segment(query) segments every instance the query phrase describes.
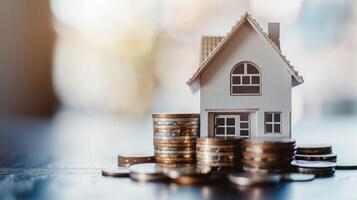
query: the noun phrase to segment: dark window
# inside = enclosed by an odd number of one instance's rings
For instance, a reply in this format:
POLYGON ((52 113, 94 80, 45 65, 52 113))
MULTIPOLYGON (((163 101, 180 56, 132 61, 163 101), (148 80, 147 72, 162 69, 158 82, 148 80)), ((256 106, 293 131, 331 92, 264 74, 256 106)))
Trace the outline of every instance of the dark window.
POLYGON ((266 116, 266 122, 272 122, 272 113, 267 113, 266 116))
POLYGON ((261 94, 261 76, 258 68, 254 65, 248 62, 244 62, 235 66, 232 72, 231 77, 231 94, 234 95, 257 95, 261 94))
POLYGON ((241 136, 249 136, 249 131, 247 130, 241 130, 240 133, 241 136))
POLYGON ((231 125, 229 126, 235 125, 235 118, 227 118, 227 125, 231 125))
POLYGON ((268 133, 281 133, 281 113, 277 112, 268 112, 270 113, 265 113, 265 132, 268 133))
POLYGON ((227 135, 235 135, 235 127, 227 127, 227 135))
POLYGON ((280 118, 280 113, 276 113, 275 115, 274 113, 274 122, 280 122, 281 121, 280 118))
POLYGON ((254 66, 250 64, 247 64, 247 73, 250 74, 259 74, 259 73, 258 69, 254 66))
POLYGON ((266 132, 268 133, 272 133, 272 124, 266 124, 266 132))
POLYGON ((225 119, 223 118, 216 118, 216 125, 224 125, 225 123, 225 119))
POLYGON ((252 84, 260 84, 260 77, 258 76, 252 76, 252 84))
POLYGON ((243 84, 250 84, 250 77, 248 76, 244 76, 242 77, 243 79, 242 83, 243 81, 243 84))
POLYGON ((280 124, 274 124, 274 132, 276 133, 280 133, 280 124))
POLYGON ((255 94, 260 93, 260 86, 233 86, 232 89, 233 89, 233 93, 236 94, 240 94, 238 93, 245 94, 255 94))
POLYGON ((233 72, 233 74, 244 74, 244 64, 239 64, 241 65, 236 66, 233 72))
POLYGON ((217 128, 216 129, 216 135, 224 135, 225 129, 224 131, 224 127, 219 127, 217 128))
POLYGON ((241 77, 235 76, 232 78, 232 83, 235 84, 241 84, 241 77))
POLYGON ((247 123, 240 123, 240 128, 249 128, 249 124, 247 123))
POLYGON ((240 114, 240 120, 243 121, 248 121, 249 119, 249 114, 243 113, 245 114, 240 114))

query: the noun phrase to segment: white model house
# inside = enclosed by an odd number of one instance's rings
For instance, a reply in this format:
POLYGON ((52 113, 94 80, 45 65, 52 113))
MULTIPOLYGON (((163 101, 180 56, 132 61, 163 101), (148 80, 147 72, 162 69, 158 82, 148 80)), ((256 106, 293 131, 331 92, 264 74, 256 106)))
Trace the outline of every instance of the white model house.
POLYGON ((293 87, 303 83, 303 79, 293 67, 281 52, 279 40, 279 23, 268 23, 268 30, 269 34, 264 33, 262 29, 254 19, 247 12, 225 37, 202 37, 201 65, 191 78, 187 83, 192 87, 199 86, 200 90, 201 136, 212 136, 216 137, 227 136, 273 138, 271 137, 287 138, 291 137, 291 91, 293 87))

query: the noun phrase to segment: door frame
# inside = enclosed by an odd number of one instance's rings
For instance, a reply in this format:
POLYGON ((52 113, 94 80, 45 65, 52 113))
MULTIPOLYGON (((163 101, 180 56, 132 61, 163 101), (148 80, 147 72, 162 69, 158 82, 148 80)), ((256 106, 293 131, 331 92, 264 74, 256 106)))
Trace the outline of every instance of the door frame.
POLYGON ((228 115, 232 114, 235 115, 241 113, 249 113, 249 137, 247 138, 251 138, 254 137, 253 134, 256 134, 257 126, 257 114, 259 109, 246 109, 234 110, 214 109, 208 109, 210 110, 205 110, 207 111, 208 123, 208 134, 206 134, 210 137, 215 137, 214 124, 215 126, 215 116, 218 115, 228 115))

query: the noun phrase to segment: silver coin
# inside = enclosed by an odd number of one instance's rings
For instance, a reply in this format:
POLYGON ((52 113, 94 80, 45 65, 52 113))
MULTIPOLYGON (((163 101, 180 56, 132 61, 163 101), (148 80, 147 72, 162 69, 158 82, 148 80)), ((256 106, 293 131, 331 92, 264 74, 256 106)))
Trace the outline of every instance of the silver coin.
POLYGON ((129 177, 130 172, 128 168, 124 167, 114 167, 110 168, 103 168, 102 171, 102 175, 104 176, 121 177, 129 177))
POLYGON ((228 179, 233 183, 239 186, 246 186, 265 185, 270 185, 279 183, 279 182, 281 179, 281 175, 275 174, 268 174, 250 173, 234 173, 228 175, 228 179))
POLYGON ((295 160, 291 162, 292 165, 297 167, 306 168, 332 168, 336 167, 336 163, 332 162, 324 161, 311 161, 299 160, 295 160))
POLYGON ((301 182, 310 181, 314 180, 315 176, 314 174, 310 174, 296 173, 289 173, 287 174, 283 174, 282 176, 282 180, 286 181, 297 182, 301 182))
POLYGON ((335 154, 330 154, 316 155, 318 154, 312 155, 296 154, 295 157, 296 160, 301 160, 318 161, 327 161, 336 162, 337 158, 337 155, 335 154))
POLYGON ((357 170, 357 163, 353 164, 354 163, 349 164, 351 163, 342 163, 338 162, 335 168, 335 169, 340 170, 357 170))
POLYGON ((138 164, 130 166, 129 171, 130 169, 130 178, 137 181, 152 181, 165 180, 168 178, 164 173, 163 169, 156 164, 152 163, 148 163, 144 164, 138 164))

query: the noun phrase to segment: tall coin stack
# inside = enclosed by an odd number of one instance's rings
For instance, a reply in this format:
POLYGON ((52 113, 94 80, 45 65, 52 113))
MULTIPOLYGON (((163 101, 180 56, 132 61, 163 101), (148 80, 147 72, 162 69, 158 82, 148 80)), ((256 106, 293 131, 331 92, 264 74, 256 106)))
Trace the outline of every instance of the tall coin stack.
POLYGON ((154 139, 155 157, 155 161, 162 166, 169 167, 174 167, 184 165, 191 165, 195 163, 196 155, 196 139, 199 135, 200 119, 200 114, 153 114, 153 125, 154 139))
POLYGON ((247 139, 242 142, 243 170, 249 172, 272 173, 281 173, 290 172, 292 169, 290 162, 294 160, 295 150, 295 140, 291 139, 247 139))
POLYGON ((197 166, 200 168, 207 168, 228 169, 235 169, 240 170, 241 166, 240 145, 241 139, 235 138, 217 138, 203 137, 201 138, 197 138, 196 152, 197 158, 197 166))

